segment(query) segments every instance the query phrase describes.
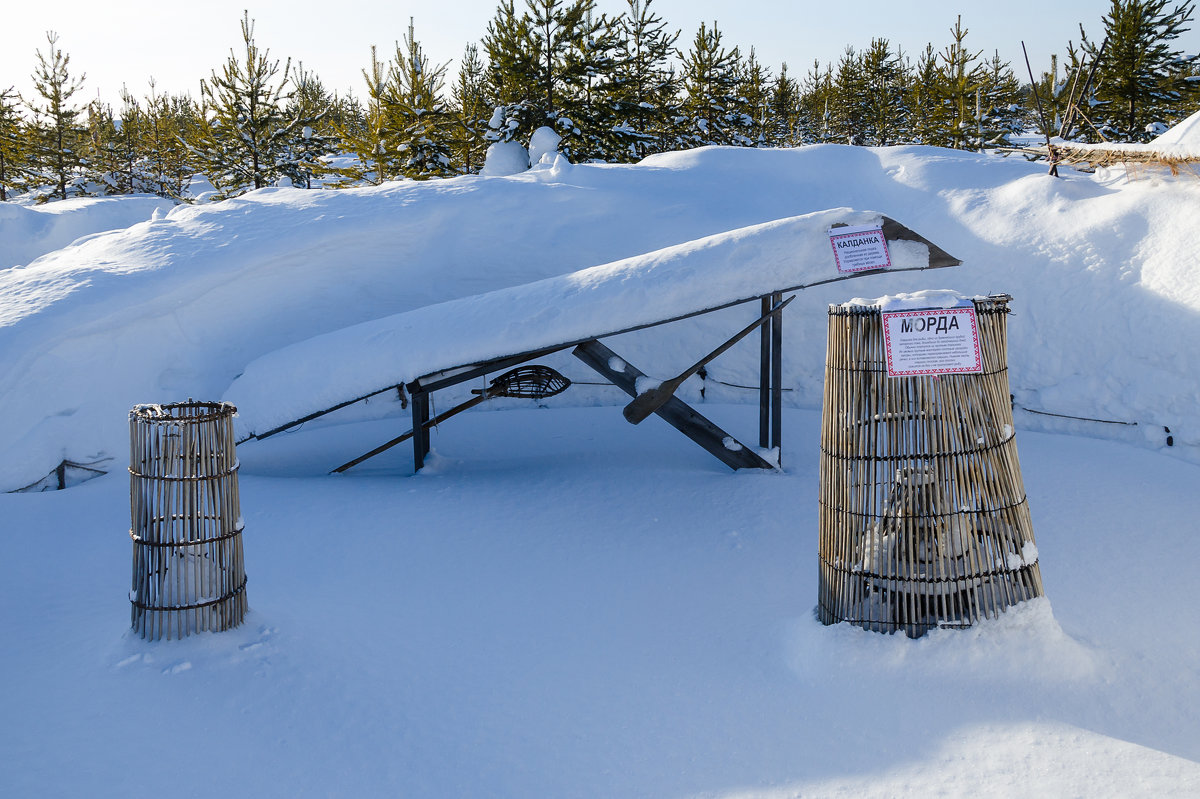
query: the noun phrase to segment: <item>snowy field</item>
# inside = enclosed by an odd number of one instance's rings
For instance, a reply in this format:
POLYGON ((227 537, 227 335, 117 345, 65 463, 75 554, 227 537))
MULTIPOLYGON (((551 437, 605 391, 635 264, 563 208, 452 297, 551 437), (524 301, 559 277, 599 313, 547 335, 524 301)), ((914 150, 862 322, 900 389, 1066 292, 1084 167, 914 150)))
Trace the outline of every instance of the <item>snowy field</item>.
MULTIPOLYGON (((1200 180, 1148 172, 1046 175, 1044 164, 918 147, 878 149, 822 146, 783 151, 710 149, 659 156, 635 166, 572 166, 560 160, 511 177, 473 177, 334 192, 266 189, 221 204, 170 207, 146 198, 0 207, 0 492, 37 482, 64 459, 99 463, 111 473, 61 492, 0 494, 0 633, 9 644, 0 657, 0 796, 123 796, 148 790, 172 796, 650 797, 1200 796, 1200 614, 1193 566, 1200 554, 1200 180), (734 474, 656 418, 634 428, 620 417, 625 397, 566 355, 547 361, 579 383, 546 403, 496 399, 435 431, 432 457, 417 476, 404 446, 341 476, 326 471, 409 427, 399 403, 385 397, 239 449, 250 613, 237 631, 148 644, 129 633, 128 409, 137 403, 236 398, 244 426, 273 421, 377 380, 402 379, 413 358, 507 345, 535 327, 558 334, 583 321, 568 301, 541 300, 548 287, 624 281, 602 318, 613 324, 686 307, 717 271, 727 287, 779 279, 791 253, 805 277, 834 272, 792 234, 830 208, 895 218, 964 261, 949 270, 873 276, 802 291, 785 315, 783 471, 734 474), (966 631, 939 630, 917 641, 817 623, 817 447, 827 303, 927 289, 1013 294, 1008 353, 1019 445, 1047 596, 966 631), (537 301, 548 307, 517 320, 506 315, 537 301), (667 276, 638 295, 651 270, 667 276)), ((757 315, 745 307, 605 341, 653 377, 674 375, 757 315)), ((755 339, 739 344, 679 393, 744 441, 755 440, 755 339)), ((464 398, 466 387, 435 397, 435 413, 464 398)))
MULTIPOLYGON (((250 614, 238 630, 150 644, 128 632, 128 480, 114 474, 63 492, 0 496, 4 649, 0 793, 9 796, 127 796, 149 790, 168 796, 671 797, 1185 796, 1200 793, 1200 608, 1195 601, 1200 467, 1115 442, 1021 432, 1019 443, 1048 596, 967 631, 939 631, 915 641, 815 621, 818 413, 792 410, 785 417, 785 474, 733 473, 655 418, 634 429, 611 407, 469 413, 434 434, 436 458, 419 477, 405 476, 410 453, 400 447, 360 474, 309 477, 393 434, 385 422, 308 432, 240 447, 250 614)), ((705 406, 732 431, 755 428, 750 407, 705 406)))

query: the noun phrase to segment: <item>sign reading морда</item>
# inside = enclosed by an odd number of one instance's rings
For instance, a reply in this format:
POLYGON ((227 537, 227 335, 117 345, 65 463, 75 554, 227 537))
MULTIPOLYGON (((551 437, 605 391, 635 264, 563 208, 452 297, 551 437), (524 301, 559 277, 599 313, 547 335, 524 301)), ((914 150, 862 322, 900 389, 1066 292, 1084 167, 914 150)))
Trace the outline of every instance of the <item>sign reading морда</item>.
POLYGON ((900 377, 926 375, 982 373, 981 351, 976 314, 973 305, 969 307, 888 312, 882 314, 888 377, 900 377))
POLYGON ((839 273, 849 273, 890 268, 891 263, 886 241, 880 226, 859 226, 851 227, 831 228, 829 234, 839 273))

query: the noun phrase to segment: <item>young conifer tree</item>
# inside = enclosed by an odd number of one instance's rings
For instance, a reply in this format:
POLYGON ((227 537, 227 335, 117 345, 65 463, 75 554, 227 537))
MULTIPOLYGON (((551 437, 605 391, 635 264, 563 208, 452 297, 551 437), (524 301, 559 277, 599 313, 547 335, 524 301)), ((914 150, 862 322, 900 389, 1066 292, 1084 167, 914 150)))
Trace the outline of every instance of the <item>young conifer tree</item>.
POLYGON ((483 41, 484 52, 487 58, 486 85, 493 111, 489 121, 488 141, 527 141, 535 128, 545 123, 544 113, 535 100, 539 94, 539 62, 531 29, 532 19, 527 13, 517 14, 513 0, 501 0, 494 17, 489 23, 483 41))
POLYGON ((789 75, 787 63, 783 61, 778 75, 771 86, 769 100, 771 125, 767 132, 767 143, 772 146, 783 147, 795 146, 801 142, 800 135, 801 98, 800 89, 795 79, 789 75))
POLYGON ((35 117, 35 162, 40 180, 52 182, 50 196, 67 199, 69 187, 76 186, 81 163, 80 147, 83 136, 80 120, 82 109, 72 103, 72 98, 81 89, 85 76, 72 77, 69 68, 70 57, 58 47, 58 35, 51 30, 47 34, 48 52, 37 51, 38 66, 32 77, 38 98, 30 105, 35 117))
POLYGON ((470 42, 464 50, 456 80, 452 88, 454 123, 451 149, 457 168, 462 172, 469 174, 476 173, 482 167, 487 144, 486 134, 488 121, 492 112, 486 93, 484 69, 475 44, 470 42))
MULTIPOLYGON (((1187 30, 1195 9, 1195 3, 1179 2, 1172 5, 1168 0, 1111 0, 1111 7, 1102 22, 1108 43, 1098 69, 1097 93, 1099 101, 1107 103, 1105 118, 1110 134, 1127 141, 1146 141, 1153 137, 1163 123, 1176 121, 1189 105, 1188 100, 1200 92, 1197 82, 1189 79, 1200 61, 1196 54, 1188 55, 1175 46, 1175 40, 1187 30)), ((1099 47, 1085 38, 1084 46, 1094 55, 1099 47)))
POLYGON ((269 61, 269 51, 260 49, 254 40, 254 24, 246 12, 241 23, 244 56, 242 60, 232 51, 220 74, 214 71, 210 79, 201 83, 203 125, 193 146, 205 164, 209 178, 225 198, 273 184, 283 174, 296 183, 303 182, 304 176, 290 156, 289 144, 294 141, 302 126, 298 118, 288 117, 285 110, 292 94, 289 59, 281 72, 278 60, 269 61))
POLYGON ((144 162, 143 173, 146 189, 162 197, 181 199, 192 176, 202 168, 186 142, 194 140, 201 125, 199 110, 189 95, 159 95, 154 81, 150 80, 150 94, 145 98, 144 125, 142 148, 144 162))
POLYGON ((875 38, 860 55, 860 76, 863 95, 861 105, 862 113, 860 143, 870 146, 888 146, 902 142, 907 125, 908 108, 906 102, 906 93, 908 78, 902 55, 897 51, 893 51, 887 39, 875 38))
POLYGON ((770 94, 772 81, 769 69, 758 61, 755 50, 752 46, 749 55, 739 66, 736 96, 737 104, 735 111, 739 114, 738 120, 743 130, 742 144, 748 146, 766 146, 768 131, 772 129, 770 94))
POLYGON ((412 19, 402 45, 397 45, 395 57, 391 65, 391 120, 397 135, 402 159, 401 170, 405 176, 417 179, 450 176, 453 172, 450 144, 450 113, 442 98, 446 65, 432 66, 415 36, 412 19))
POLYGON ((684 98, 681 111, 686 121, 680 142, 681 146, 688 148, 712 144, 742 144, 744 126, 737 96, 739 66, 741 59, 739 49, 726 50, 721 42, 722 35, 714 21, 712 28, 701 22, 690 49, 683 57, 682 76, 684 98))
POLYGON ((589 0, 584 6, 584 15, 569 39, 561 64, 561 91, 557 109, 553 111, 557 132, 563 137, 559 148, 574 162, 613 160, 621 145, 614 130, 619 124, 615 104, 618 77, 619 43, 616 22, 605 15, 595 16, 593 0, 589 0))
POLYGON ((954 41, 940 52, 937 70, 937 90, 945 118, 943 126, 935 134, 934 144, 960 149, 978 149, 981 145, 977 112, 977 97, 986 80, 985 68, 980 58, 982 51, 971 52, 964 43, 969 30, 962 27, 960 15, 950 31, 954 41))
POLYGON ((26 125, 19 108, 19 96, 12 87, 0 91, 0 201, 8 201, 15 194, 25 189, 28 175, 29 157, 26 125))
POLYGON ((298 120, 299 130, 289 143, 289 161, 303 176, 303 180, 295 185, 311 189, 313 177, 321 175, 326 169, 323 158, 337 151, 338 140, 330 117, 337 111, 337 100, 326 88, 318 76, 304 69, 303 64, 298 64, 293 79, 293 93, 286 110, 286 117, 298 120))
POLYGON ((613 157, 621 161, 637 161, 648 155, 665 151, 673 145, 675 120, 679 115, 678 93, 680 84, 672 63, 680 31, 670 32, 664 20, 651 10, 652 0, 626 0, 628 7, 617 21, 618 46, 622 52, 617 58, 613 103, 619 146, 613 157))
POLYGON ((339 170, 343 186, 364 183, 378 185, 401 175, 402 154, 399 148, 399 139, 392 120, 392 89, 386 65, 378 59, 376 47, 372 45, 370 66, 361 72, 367 85, 367 99, 360 118, 352 116, 341 123, 337 129, 342 142, 357 158, 358 164, 339 170))

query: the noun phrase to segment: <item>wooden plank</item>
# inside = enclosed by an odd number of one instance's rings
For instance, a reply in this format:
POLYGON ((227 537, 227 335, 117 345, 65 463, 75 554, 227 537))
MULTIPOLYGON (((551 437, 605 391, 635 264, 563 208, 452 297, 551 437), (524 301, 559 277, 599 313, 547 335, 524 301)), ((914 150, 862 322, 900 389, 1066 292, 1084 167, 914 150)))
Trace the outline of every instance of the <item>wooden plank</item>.
MULTIPOLYGON (((698 412, 676 397, 672 398, 656 410, 656 414, 732 469, 748 468, 775 469, 775 465, 761 457, 757 452, 741 443, 698 412), (736 448, 732 449, 725 445, 728 440, 736 448)), ((632 397, 637 397, 636 381, 645 374, 595 339, 580 343, 572 352, 575 356, 632 397), (612 368, 614 358, 625 364, 623 371, 612 368)))
POLYGON ((429 394, 424 391, 416 391, 411 393, 413 431, 414 471, 419 471, 423 466, 425 456, 430 452, 430 439, 427 424, 429 420, 429 394))

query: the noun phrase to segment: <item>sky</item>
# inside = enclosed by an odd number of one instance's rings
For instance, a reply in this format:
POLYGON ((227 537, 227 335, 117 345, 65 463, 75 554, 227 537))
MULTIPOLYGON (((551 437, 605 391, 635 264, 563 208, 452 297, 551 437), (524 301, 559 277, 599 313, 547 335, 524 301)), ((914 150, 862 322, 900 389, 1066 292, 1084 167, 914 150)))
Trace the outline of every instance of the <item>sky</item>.
MULTIPOLYGON (((84 102, 97 97, 116 105, 123 85, 137 97, 147 94, 152 76, 159 92, 199 94, 199 81, 222 67, 232 48, 241 47, 239 23, 245 8, 256 23, 256 41, 275 58, 302 63, 332 89, 362 96, 362 75, 373 44, 388 57, 413 17, 417 39, 434 63, 450 62, 454 70, 466 44, 481 40, 498 0, 450 0, 440 3, 346 0, 335 5, 309 0, 209 0, 201 6, 141 0, 97 3, 92 0, 60 0, 54 3, 14 2, 5 11, 5 46, 0 49, 0 91, 10 86, 25 94, 31 93, 37 51, 47 52, 46 31, 56 31, 73 73, 87 75, 79 97, 84 102)), ((857 0, 854 5, 831 8, 827 2, 765 0, 652 0, 652 7, 672 28, 681 30, 680 44, 685 50, 701 21, 716 21, 727 46, 754 47, 761 61, 776 71, 785 60, 792 75, 800 78, 815 59, 834 63, 848 44, 860 50, 874 38, 886 38, 913 55, 930 42, 939 51, 950 42, 949 30, 962 13, 969 46, 989 56, 996 49, 1024 81, 1025 70, 1020 42, 1025 41, 1034 70, 1048 69, 1050 54, 1065 52, 1067 41, 1078 40, 1080 22, 1097 39, 1109 0, 1062 0, 1040 6, 1036 17, 1017 13, 1002 4, 979 5, 943 0, 897 3, 892 0, 857 0)), ((1200 51, 1200 30, 1191 30, 1177 41, 1188 52, 1200 51)), ((623 0, 598 0, 598 10, 614 14, 626 7, 623 0)))

